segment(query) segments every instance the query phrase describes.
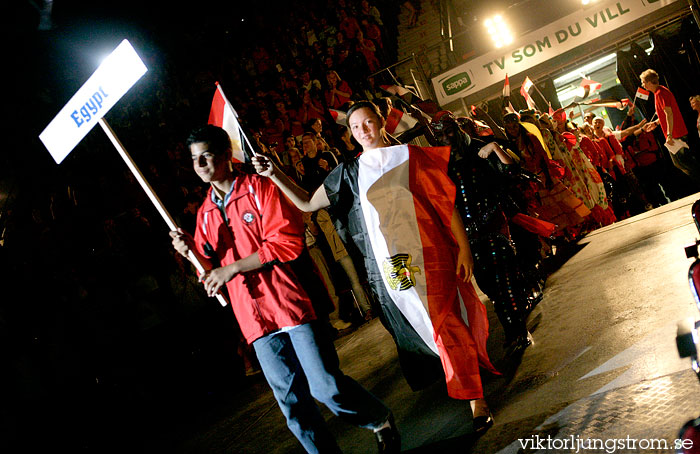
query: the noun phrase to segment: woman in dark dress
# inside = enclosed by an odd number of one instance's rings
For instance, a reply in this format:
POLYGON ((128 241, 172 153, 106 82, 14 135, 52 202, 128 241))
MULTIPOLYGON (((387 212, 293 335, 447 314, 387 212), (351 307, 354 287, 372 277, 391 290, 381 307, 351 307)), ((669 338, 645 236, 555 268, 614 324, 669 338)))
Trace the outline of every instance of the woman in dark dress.
MULTIPOLYGON (((455 188, 447 176, 448 148, 428 150, 404 145, 392 146, 384 129, 384 120, 375 105, 367 100, 352 104, 347 113, 348 126, 364 152, 352 161, 340 164, 329 175, 323 185, 310 195, 296 185, 263 156, 252 159, 257 172, 270 178, 298 208, 306 212, 331 207, 341 227, 353 240, 364 256, 370 283, 381 306, 381 320, 396 342, 400 361, 405 377, 413 389, 424 388, 442 374, 446 380, 448 393, 451 397, 469 401, 474 417, 474 430, 482 434, 494 423, 483 395, 479 366, 498 374, 489 361, 485 346, 488 329, 485 309, 470 282, 473 265, 468 239, 460 217, 454 207, 455 188), (397 254, 406 250, 387 240, 387 244, 379 244, 372 220, 384 227, 395 219, 403 220, 411 218, 405 209, 407 199, 420 210, 424 223, 433 226, 434 235, 420 235, 424 250, 409 249, 410 253, 397 254), (363 180, 371 179, 373 171, 406 156, 410 157, 371 182, 369 189, 364 189, 363 180), (412 293, 430 295, 427 301, 410 306, 405 303, 412 293), (421 184, 406 187, 399 180, 407 173, 421 184), (367 214, 367 205, 377 206, 374 218, 367 214), (461 316, 462 302, 469 317, 469 326, 461 316), (389 256, 383 259, 376 251, 386 247, 389 256), (396 272, 386 271, 389 265, 396 265, 396 272), (420 256, 423 261, 411 263, 411 258, 420 256), (442 373, 433 366, 442 363, 442 373)), ((412 235, 412 226, 405 223, 399 228, 382 234, 400 236, 399 243, 412 235)))

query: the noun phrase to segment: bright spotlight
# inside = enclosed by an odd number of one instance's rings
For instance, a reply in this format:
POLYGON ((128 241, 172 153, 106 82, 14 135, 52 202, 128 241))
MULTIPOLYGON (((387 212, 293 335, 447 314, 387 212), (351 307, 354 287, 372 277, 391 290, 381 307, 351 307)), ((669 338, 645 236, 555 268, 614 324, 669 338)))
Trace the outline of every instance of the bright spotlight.
POLYGON ((484 20, 484 24, 496 47, 499 48, 510 44, 514 41, 513 36, 507 24, 501 15, 495 15, 484 20))

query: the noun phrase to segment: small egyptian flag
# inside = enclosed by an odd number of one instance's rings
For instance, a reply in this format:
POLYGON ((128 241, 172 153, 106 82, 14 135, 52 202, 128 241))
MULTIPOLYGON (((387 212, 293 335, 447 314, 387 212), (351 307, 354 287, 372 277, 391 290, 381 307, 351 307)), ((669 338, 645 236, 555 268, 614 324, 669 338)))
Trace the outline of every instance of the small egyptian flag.
POLYGON ((516 112, 512 105, 510 99, 511 91, 509 79, 506 73, 502 94, 503 100, 503 108, 506 112, 510 113, 514 113, 516 112))
POLYGON ((644 100, 648 100, 649 98, 650 92, 646 90, 643 88, 639 87, 636 92, 635 97, 644 100))
POLYGON ((385 127, 386 132, 392 135, 396 135, 409 130, 415 126, 418 122, 418 121, 402 111, 392 107, 387 119, 385 127))
POLYGON ((419 109, 431 116, 441 110, 440 106, 431 99, 422 99, 413 90, 401 85, 381 85, 380 88, 386 93, 391 95, 392 101, 394 101, 397 106, 402 102, 419 109))
POLYGON ((212 102, 208 123, 222 128, 227 132, 231 141, 234 161, 241 162, 246 162, 245 154, 242 147, 240 126, 238 121, 236 112, 225 96, 221 86, 217 81, 216 85, 217 87, 212 102))
POLYGON ((511 90, 508 76, 506 73, 504 85, 502 93, 504 100, 510 97, 511 93, 511 90))
POLYGON ((602 84, 598 82, 585 78, 583 78, 580 84, 580 87, 583 87, 587 94, 582 98, 584 98, 602 88, 602 84))
POLYGON ((526 101, 529 108, 536 110, 536 105, 533 98, 530 96, 529 91, 534 85, 527 75, 521 87, 520 92, 523 97, 526 101))
POLYGON ((346 112, 334 109, 328 109, 329 111, 331 116, 336 123, 341 125, 346 126, 346 112))
POLYGON ((392 95, 397 96, 401 98, 408 103, 412 104, 415 98, 419 97, 411 90, 404 86, 400 85, 381 85, 380 88, 386 92, 392 95))

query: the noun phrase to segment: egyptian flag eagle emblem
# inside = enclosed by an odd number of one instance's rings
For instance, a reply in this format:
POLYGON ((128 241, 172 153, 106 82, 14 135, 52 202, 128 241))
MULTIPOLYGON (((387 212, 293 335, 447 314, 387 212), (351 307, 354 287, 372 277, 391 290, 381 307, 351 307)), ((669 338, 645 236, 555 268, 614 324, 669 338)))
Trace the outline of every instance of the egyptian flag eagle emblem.
POLYGON ((416 266, 411 266, 412 259, 410 254, 402 253, 386 258, 383 262, 383 271, 384 277, 387 283, 392 290, 406 290, 416 285, 416 281, 414 273, 420 273, 420 268, 416 266))

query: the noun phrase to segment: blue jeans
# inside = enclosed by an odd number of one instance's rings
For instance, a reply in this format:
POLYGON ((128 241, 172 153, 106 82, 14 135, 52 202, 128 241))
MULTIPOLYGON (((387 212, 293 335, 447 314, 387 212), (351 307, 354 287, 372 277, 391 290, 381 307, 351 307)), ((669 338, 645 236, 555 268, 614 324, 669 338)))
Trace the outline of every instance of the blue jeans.
POLYGON ((382 402, 351 378, 343 374, 339 367, 337 352, 330 338, 318 322, 310 322, 286 332, 277 332, 258 339, 253 344, 262 370, 287 421, 288 427, 309 453, 336 453, 340 451, 313 398, 326 405, 336 415, 357 426, 370 429, 379 428, 388 418, 390 411, 382 402))

